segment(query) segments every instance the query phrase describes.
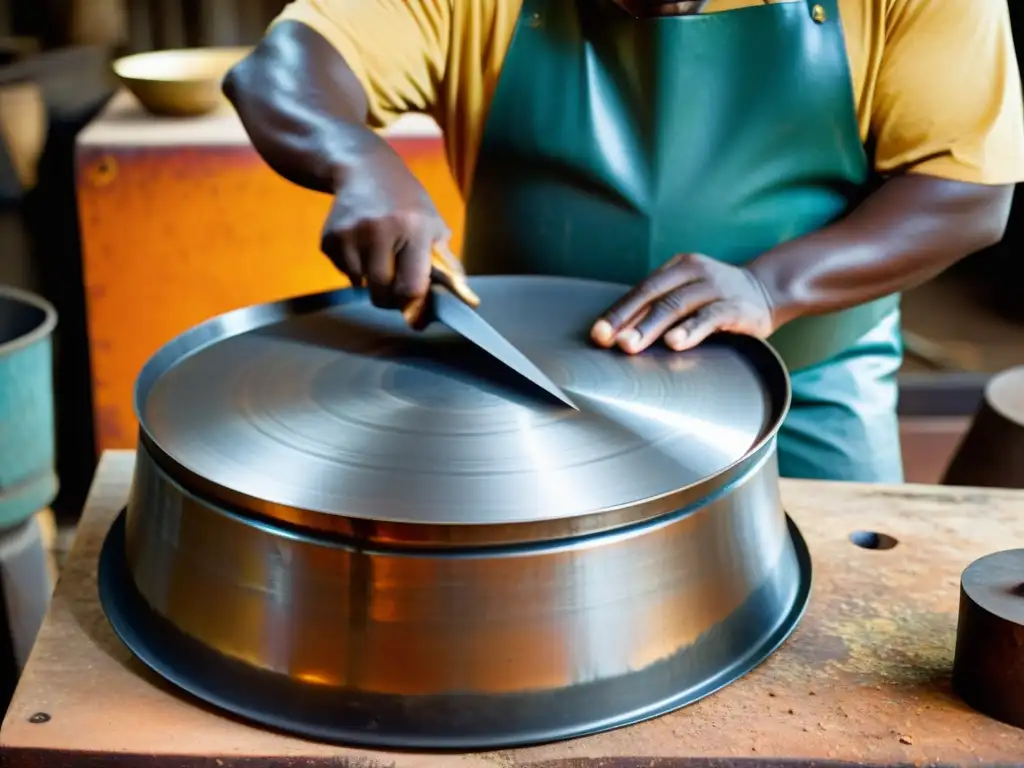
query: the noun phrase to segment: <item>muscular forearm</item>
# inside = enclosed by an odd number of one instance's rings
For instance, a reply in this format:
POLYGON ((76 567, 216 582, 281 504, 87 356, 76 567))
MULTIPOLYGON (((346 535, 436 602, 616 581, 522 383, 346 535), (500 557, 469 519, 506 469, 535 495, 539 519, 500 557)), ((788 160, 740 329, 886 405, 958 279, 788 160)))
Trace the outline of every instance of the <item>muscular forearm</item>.
POLYGON ((766 288, 772 302, 777 325, 804 315, 820 314, 850 307, 896 292, 907 290, 935 276, 962 258, 1001 240, 1012 203, 1013 186, 982 186, 917 175, 907 175, 891 179, 846 218, 832 226, 772 250, 755 261, 750 268, 766 288))
POLYGON ((340 54, 316 32, 296 22, 282 22, 271 31, 252 54, 231 70, 224 82, 224 92, 235 107, 257 151, 274 170, 292 182, 318 191, 335 192, 357 161, 375 153, 392 153, 387 143, 366 127, 367 99, 361 85, 340 54))
POLYGON ((469 302, 476 300, 458 277, 462 270, 446 248, 451 233, 422 186, 387 142, 367 127, 368 100, 360 82, 338 51, 314 30, 296 22, 283 22, 273 28, 254 52, 228 74, 223 89, 235 107, 256 149, 274 170, 296 184, 333 195, 333 201, 321 235, 321 250, 354 285, 365 285, 377 306, 406 310, 415 323, 429 290, 432 268, 440 262, 453 277, 453 288, 469 302))

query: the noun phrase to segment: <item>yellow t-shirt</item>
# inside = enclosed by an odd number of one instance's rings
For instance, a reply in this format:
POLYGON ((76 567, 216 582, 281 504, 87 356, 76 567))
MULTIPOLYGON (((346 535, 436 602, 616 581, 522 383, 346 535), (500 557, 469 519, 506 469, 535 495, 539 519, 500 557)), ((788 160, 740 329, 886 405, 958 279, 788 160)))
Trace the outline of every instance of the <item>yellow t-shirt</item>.
MULTIPOLYGON (((1005 184, 1024 181, 1024 104, 1006 0, 839 0, 862 140, 874 140, 875 166, 880 173, 913 172, 972 183, 1005 184)), ((462 192, 468 191, 489 105, 523 0, 293 0, 276 20, 294 19, 313 28, 337 48, 362 83, 368 95, 371 126, 381 128, 406 112, 431 114, 444 132, 448 160, 462 192)), ((711 0, 704 12, 719 12, 767 2, 788 2, 805 0, 711 0)))

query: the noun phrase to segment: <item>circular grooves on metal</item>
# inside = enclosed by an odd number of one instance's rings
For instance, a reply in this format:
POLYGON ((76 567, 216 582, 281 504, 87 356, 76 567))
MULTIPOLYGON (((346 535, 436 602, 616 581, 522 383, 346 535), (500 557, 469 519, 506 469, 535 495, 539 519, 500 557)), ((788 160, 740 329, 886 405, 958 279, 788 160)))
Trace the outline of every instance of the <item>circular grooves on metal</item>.
POLYGON ((754 455, 773 441, 789 407, 789 382, 783 365, 769 345, 750 337, 721 335, 686 353, 674 353, 657 345, 637 358, 597 349, 586 338, 590 322, 626 290, 624 286, 565 277, 476 277, 470 282, 483 299, 480 313, 549 375, 581 408, 580 413, 539 399, 515 384, 516 376, 473 345, 441 327, 411 332, 398 314, 372 309, 365 291, 348 289, 238 310, 206 322, 169 343, 152 357, 139 376, 135 395, 141 442, 166 474, 190 493, 230 508, 304 528, 396 543, 503 543, 564 537, 636 523, 686 507, 730 485, 754 455))
MULTIPOLYGON (((786 641, 804 615, 810 596, 812 577, 811 559, 802 535, 791 519, 785 518, 800 574, 794 597, 786 613, 765 632, 756 632, 766 619, 757 612, 766 603, 756 591, 741 608, 697 642, 697 655, 730 656, 721 635, 733 642, 745 635, 750 642, 742 653, 719 665, 717 658, 703 659, 716 673, 650 699, 650 692, 665 688, 681 669, 672 667, 673 658, 630 675, 629 685, 622 687, 622 680, 606 680, 565 690, 516 695, 436 695, 411 698, 323 688, 255 670, 219 654, 189 637, 151 609, 136 587, 125 554, 125 512, 116 518, 103 544, 98 566, 98 589, 102 607, 115 633, 142 663, 186 693, 227 712, 276 730, 320 741, 373 748, 470 751, 520 747, 580 737, 639 723, 681 709, 723 688, 753 670, 786 641), (578 719, 571 716, 611 697, 616 704, 599 719, 578 719), (635 693, 635 700, 615 699, 623 690, 635 693), (509 732, 507 724, 515 722, 521 727, 509 732)), ((683 671, 693 666, 694 647, 684 653, 683 671)))

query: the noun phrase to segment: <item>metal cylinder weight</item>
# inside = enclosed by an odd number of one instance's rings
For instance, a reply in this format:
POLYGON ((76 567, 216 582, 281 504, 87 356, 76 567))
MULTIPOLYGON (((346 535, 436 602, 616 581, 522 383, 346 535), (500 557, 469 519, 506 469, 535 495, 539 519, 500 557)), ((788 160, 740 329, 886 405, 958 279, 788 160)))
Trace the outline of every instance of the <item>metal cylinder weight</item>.
POLYGON ((1024 548, 994 553, 972 563, 962 574, 959 617, 953 675, 953 689, 973 708, 1008 724, 1024 728, 1024 548))

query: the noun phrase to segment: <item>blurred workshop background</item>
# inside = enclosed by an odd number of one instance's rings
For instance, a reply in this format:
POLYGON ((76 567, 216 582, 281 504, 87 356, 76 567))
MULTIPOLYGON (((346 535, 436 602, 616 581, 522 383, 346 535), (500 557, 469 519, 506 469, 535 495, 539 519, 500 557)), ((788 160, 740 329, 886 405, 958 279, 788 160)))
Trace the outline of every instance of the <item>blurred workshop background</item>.
MULTIPOLYGON (((59 492, 52 505, 59 522, 72 524, 84 500, 98 452, 108 448, 131 448, 135 439, 130 393, 136 370, 159 344, 207 317, 232 308, 337 284, 338 278, 316 250, 326 199, 282 182, 257 158, 231 112, 219 104, 213 113, 193 117, 155 116, 142 109, 115 75, 111 63, 120 56, 153 50, 204 47, 241 48, 254 44, 285 0, 3 0, 0 4, 0 238, 0 283, 32 291, 51 301, 61 319, 54 336, 59 492)), ((936 482, 975 404, 983 376, 1024 362, 1024 301, 1020 299, 1019 242, 1024 226, 1024 205, 1018 201, 1008 237, 1001 246, 976 256, 905 298, 906 376, 904 403, 908 479, 936 482)), ((448 174, 436 129, 427 121, 410 120, 398 126, 392 139, 433 193, 457 233, 463 208, 448 174)), ((1010 3, 1018 36, 1024 36, 1024 6, 1010 3)))
MULTIPOLYGON (((339 285, 342 280, 318 253, 319 233, 328 199, 280 180, 255 154, 229 107, 218 99, 218 74, 255 42, 285 0, 0 0, 0 284, 30 292, 50 302, 60 320, 53 335, 53 400, 59 491, 42 515, 56 557, 81 508, 101 450, 134 447, 135 429, 131 398, 134 377, 146 358, 162 343, 204 319, 233 308, 339 285), (122 63, 119 77, 111 63, 131 54, 179 48, 220 48, 206 57, 122 63), (168 92, 157 69, 195 81, 191 96, 168 92), (156 115, 141 106, 126 84, 156 105, 196 115, 156 115)), ((906 357, 901 408, 907 478, 914 482, 938 482, 977 405, 988 375, 1024 363, 1024 301, 1020 291, 1020 239, 1024 233, 1024 204, 1018 199, 1005 243, 980 254, 904 298, 906 357)), ((412 118, 395 127, 389 137, 435 198, 459 238, 463 206, 449 176, 437 128, 428 120, 412 118)), ((1024 3, 1012 2, 1019 51, 1024 51, 1024 3)), ((23 451, 20 446, 0 446, 0 457, 23 451)), ((0 337, 0 367, 9 340, 0 337)), ((15 327, 0 318, 0 331, 15 327)))

